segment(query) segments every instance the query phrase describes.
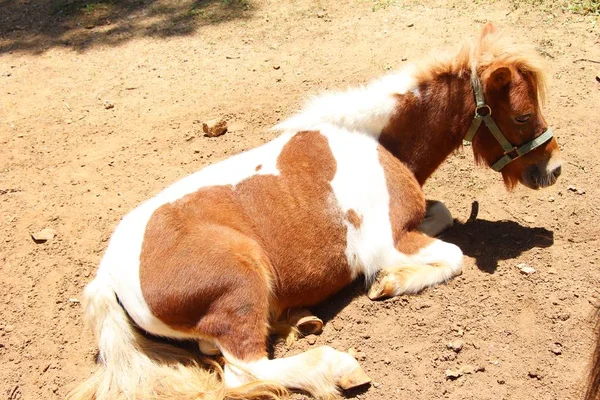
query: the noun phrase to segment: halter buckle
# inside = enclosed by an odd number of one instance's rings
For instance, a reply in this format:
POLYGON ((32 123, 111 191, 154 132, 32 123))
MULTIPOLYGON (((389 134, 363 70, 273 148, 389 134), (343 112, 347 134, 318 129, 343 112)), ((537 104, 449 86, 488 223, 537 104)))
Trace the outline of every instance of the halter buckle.
POLYGON ((481 118, 492 115, 492 111, 490 107, 486 104, 484 104, 477 107, 475 111, 475 117, 477 118, 481 118))
POLYGON ((505 156, 509 157, 511 161, 515 159, 520 157, 519 153, 518 152, 518 147, 516 146, 514 146, 512 150, 505 151, 504 154, 505 156))

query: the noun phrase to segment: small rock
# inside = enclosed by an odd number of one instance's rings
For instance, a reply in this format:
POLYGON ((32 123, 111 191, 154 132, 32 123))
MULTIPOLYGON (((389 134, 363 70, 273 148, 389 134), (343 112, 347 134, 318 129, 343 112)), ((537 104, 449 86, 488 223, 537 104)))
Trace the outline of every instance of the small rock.
POLYGON ((114 104, 111 101, 107 100, 104 104, 104 108, 108 110, 108 109, 112 109, 114 108, 114 104))
POLYGON ((280 69, 280 65, 273 65, 273 69, 275 70, 279 70, 280 69))
POLYGON ((448 369, 445 371, 445 375, 447 379, 451 380, 455 380, 462 376, 462 372, 458 370, 448 369))
POLYGON ((562 321, 566 321, 570 318, 570 314, 568 313, 562 313, 564 314, 560 314, 557 316, 557 320, 558 319, 562 321))
POLYGON ((210 121, 209 121, 202 124, 205 137, 217 137, 222 135, 227 132, 227 122, 222 119, 215 119, 210 121))
POLYGON ((53 229, 49 228, 46 228, 36 233, 31 234, 31 236, 34 241, 35 242, 39 244, 51 240, 55 237, 56 233, 57 232, 53 229))
POLYGON ((556 199, 552 196, 549 196, 548 201, 550 202, 554 202, 555 200, 556 199))
POLYGON ((13 325, 6 325, 4 329, 4 331, 8 333, 12 332, 15 328, 15 326, 13 325))
POLYGON ((536 270, 532 267, 525 263, 521 263, 516 266, 520 271, 522 273, 526 275, 530 275, 536 272, 536 270))
POLYGON ((319 11, 318 13, 317 11, 317 17, 320 18, 324 18, 326 15, 327 14, 323 11, 319 11))
POLYGON ((531 370, 528 372, 528 376, 533 379, 541 380, 543 377, 543 376, 536 368, 535 370, 531 370))
POLYGON ((80 303, 80 300, 76 298, 70 298, 67 300, 71 303, 76 303, 74 304, 80 303))
POLYGON ((344 327, 343 323, 338 321, 332 321, 331 324, 336 331, 341 331, 344 327))
POLYGON ((461 340, 457 340, 447 344, 447 348, 452 350, 457 353, 459 353, 462 349, 464 345, 464 342, 461 340))
POLYGON ((409 27, 414 27, 414 23, 410 23, 406 26, 408 27, 411 28, 409 27))
POLYGON ((504 379, 499 379, 498 378, 497 383, 502 385, 506 383, 504 379))
POLYGON ((554 344, 551 348, 551 352, 555 354, 556 355, 561 355, 562 353, 562 345, 559 343, 554 343, 554 344))
POLYGON ((307 341, 309 345, 313 345, 315 344, 317 339, 316 335, 312 335, 312 334, 307 336, 307 341))
POLYGON ((534 223, 535 221, 536 220, 532 217, 530 216, 526 216, 522 219, 526 222, 529 223, 534 223))

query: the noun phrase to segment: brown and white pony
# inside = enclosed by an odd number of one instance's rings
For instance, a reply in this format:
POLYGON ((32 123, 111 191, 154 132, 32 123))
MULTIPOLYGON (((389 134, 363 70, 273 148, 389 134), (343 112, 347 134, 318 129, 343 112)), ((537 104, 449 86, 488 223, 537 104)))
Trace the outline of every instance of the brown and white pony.
MULTIPOLYGON (((415 64, 364 87, 318 97, 300 113, 275 127, 283 133, 271 142, 208 167, 177 182, 126 215, 114 232, 95 278, 84 291, 85 318, 98 337, 100 370, 70 394, 69 399, 202 399, 230 397, 281 396, 286 388, 300 389, 322 399, 344 390, 370 382, 352 354, 321 346, 289 358, 267 359, 267 340, 272 324, 292 310, 320 303, 362 275, 373 299, 415 292, 448 280, 461 273, 462 253, 456 246, 428 236, 418 229, 425 215, 425 201, 421 186, 447 156, 461 146, 477 108, 482 119, 488 108, 506 141, 519 146, 533 142, 548 129, 540 108, 545 83, 539 58, 530 48, 514 45, 487 25, 477 42, 464 44, 457 53, 415 64), (162 338, 197 340, 203 353, 222 353, 226 365, 218 376, 196 366, 162 362, 164 348, 150 342, 140 331, 162 338), (476 107, 472 86, 479 81, 487 105, 476 107)), ((519 182, 536 189, 554 183, 560 171, 559 150, 553 137, 500 169, 508 188, 519 182)), ((478 161, 492 166, 507 153, 487 123, 475 127, 472 149, 478 161)), ((433 233, 442 226, 435 221, 423 230, 433 233)))

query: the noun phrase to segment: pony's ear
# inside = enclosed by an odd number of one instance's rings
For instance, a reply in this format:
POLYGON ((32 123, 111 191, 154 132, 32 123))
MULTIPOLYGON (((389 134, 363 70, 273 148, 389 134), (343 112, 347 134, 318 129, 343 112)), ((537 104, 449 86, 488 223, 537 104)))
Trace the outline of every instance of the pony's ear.
POLYGON ((482 31, 481 36, 482 38, 490 34, 492 34, 496 32, 497 30, 493 23, 491 22, 487 22, 483 28, 482 31))
POLYGON ((486 87, 491 90, 498 90, 503 88, 508 85, 511 81, 512 77, 512 73, 509 67, 503 66, 499 66, 501 67, 496 67, 490 72, 488 77, 486 80, 486 87))

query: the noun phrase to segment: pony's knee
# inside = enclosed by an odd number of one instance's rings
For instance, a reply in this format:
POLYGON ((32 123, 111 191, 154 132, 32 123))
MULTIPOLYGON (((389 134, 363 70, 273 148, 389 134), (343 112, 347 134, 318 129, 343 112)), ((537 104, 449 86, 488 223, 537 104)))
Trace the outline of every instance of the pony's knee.
POLYGON ((429 236, 434 237, 453 226, 454 221, 451 213, 442 201, 429 201, 427 205, 427 209, 425 217, 417 229, 429 236))
POLYGON ((422 249, 415 255, 413 256, 413 260, 426 264, 445 266, 458 273, 461 269, 463 264, 463 254, 460 248, 454 244, 435 239, 434 241, 422 249))

